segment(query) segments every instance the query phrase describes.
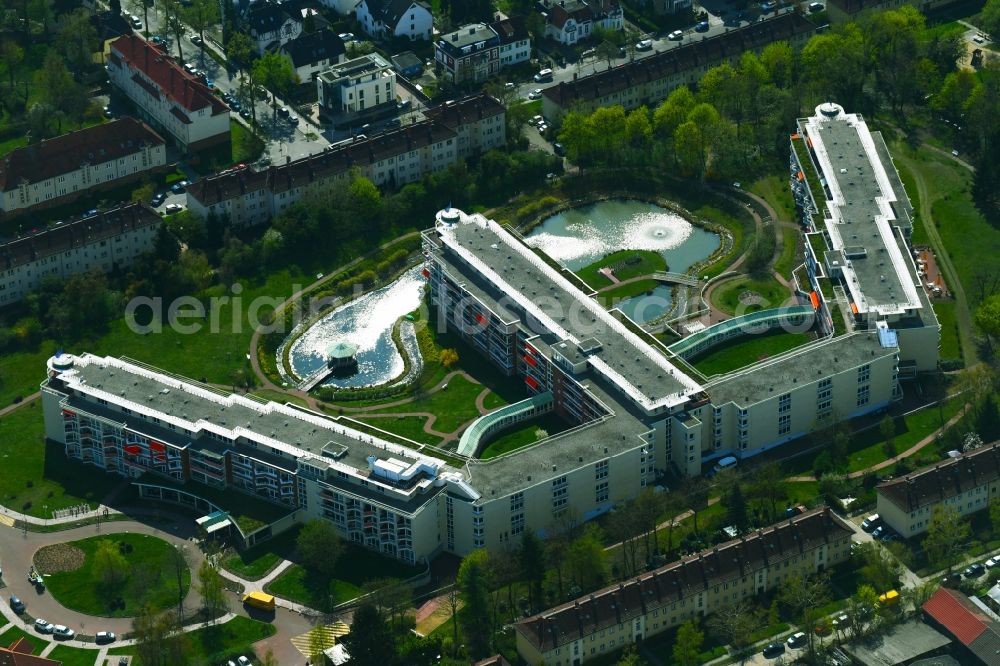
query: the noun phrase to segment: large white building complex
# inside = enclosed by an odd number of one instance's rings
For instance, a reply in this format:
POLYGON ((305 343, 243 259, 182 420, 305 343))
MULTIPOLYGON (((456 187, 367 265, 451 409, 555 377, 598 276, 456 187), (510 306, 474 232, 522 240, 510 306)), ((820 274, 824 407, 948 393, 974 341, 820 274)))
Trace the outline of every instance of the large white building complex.
POLYGON ((791 184, 807 234, 805 271, 795 275, 801 289, 809 293, 819 311, 821 324, 831 332, 839 329, 876 331, 897 337, 900 351, 899 373, 905 377, 936 369, 940 328, 909 246, 912 229, 912 208, 880 132, 870 132, 861 116, 847 113, 838 105, 830 103, 819 106, 814 116, 799 121, 798 132, 791 137, 791 184))
POLYGON ((160 48, 137 35, 126 35, 111 43, 107 67, 109 80, 131 100, 141 117, 168 135, 185 151, 194 152, 230 141, 230 120, 229 109, 224 102, 196 77, 188 73, 160 48))

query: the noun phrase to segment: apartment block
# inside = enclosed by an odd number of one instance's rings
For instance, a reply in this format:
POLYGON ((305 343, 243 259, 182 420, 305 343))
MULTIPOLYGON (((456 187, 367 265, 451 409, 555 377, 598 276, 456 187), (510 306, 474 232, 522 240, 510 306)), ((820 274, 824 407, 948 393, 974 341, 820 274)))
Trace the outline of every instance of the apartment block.
POLYGON ((698 41, 687 43, 619 66, 547 88, 543 91, 543 115, 550 120, 557 120, 570 110, 589 112, 601 107, 620 105, 629 110, 645 105, 651 108, 665 100, 676 87, 683 85, 695 87, 702 75, 710 69, 726 62, 736 64, 746 51, 759 52, 770 43, 783 40, 795 47, 801 47, 815 31, 815 25, 794 11, 764 21, 758 22, 698 41))
POLYGON ((457 160, 505 145, 505 110, 495 99, 480 94, 456 101, 444 107, 428 111, 429 119, 371 137, 364 137, 332 146, 324 152, 257 172, 246 170, 203 178, 187 188, 187 204, 190 209, 204 216, 212 214, 228 217, 232 225, 243 226, 261 224, 269 220, 310 191, 325 188, 336 182, 349 179, 356 172, 383 187, 397 186, 416 181, 427 174, 447 167, 457 160))
POLYGON ((444 72, 446 78, 456 84, 480 83, 496 75, 505 67, 526 61, 530 58, 531 46, 529 36, 521 19, 506 19, 488 25, 483 23, 466 25, 441 37, 435 44, 435 60, 444 72))
POLYGON ((317 92, 319 104, 322 111, 336 118, 338 122, 346 122, 376 113, 380 110, 396 104, 396 74, 390 63, 377 52, 347 61, 321 72, 316 79, 317 92))
POLYGON ((132 101, 142 118, 167 135, 186 152, 194 152, 231 141, 229 108, 198 79, 184 70, 164 51, 137 35, 126 35, 112 42, 106 67, 110 81, 132 101))
POLYGON ((799 120, 797 133, 791 137, 790 182, 807 238, 805 271, 795 274, 801 290, 810 296, 824 329, 832 334, 838 330, 866 330, 897 338, 900 351, 900 376, 907 377, 937 369, 940 328, 925 286, 921 283, 911 244, 913 210, 880 132, 871 132, 861 115, 847 113, 837 103, 820 104, 813 116, 799 120))
POLYGON ((820 507, 769 527, 752 532, 740 538, 703 551, 520 621, 515 626, 518 653, 529 665, 577 666, 677 626, 689 620, 697 620, 743 600, 750 600, 777 588, 794 576, 819 573, 849 558, 852 528, 826 507, 820 507))
POLYGON ((144 123, 129 117, 79 130, 13 150, 0 160, 0 212, 7 216, 34 209, 67 203, 87 192, 121 185, 137 179, 166 165, 166 146, 163 138, 144 123))
POLYGON ((143 204, 131 203, 95 215, 58 225, 43 231, 0 244, 0 307, 20 301, 31 291, 37 289, 45 278, 64 279, 76 274, 94 271, 106 272, 130 265, 139 255, 152 250, 162 219, 157 213, 143 204))
POLYGON ((954 509, 959 515, 964 516, 986 509, 991 501, 997 498, 1000 490, 1000 442, 993 443, 885 482, 877 486, 877 512, 886 524, 906 539, 926 532, 932 515, 936 507, 942 506, 954 509))

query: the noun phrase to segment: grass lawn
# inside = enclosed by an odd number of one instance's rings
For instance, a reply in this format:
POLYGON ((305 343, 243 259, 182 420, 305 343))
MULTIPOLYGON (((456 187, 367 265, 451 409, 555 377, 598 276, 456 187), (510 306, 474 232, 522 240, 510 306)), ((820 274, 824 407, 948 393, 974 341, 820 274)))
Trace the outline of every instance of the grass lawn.
POLYGON ((749 191, 766 200, 779 216, 780 220, 794 222, 798 217, 787 178, 776 175, 769 175, 756 181, 750 185, 749 191))
POLYGON ((230 144, 218 146, 201 151, 191 163, 192 168, 196 169, 199 173, 206 174, 222 170, 241 162, 253 162, 263 153, 264 144, 248 129, 238 121, 230 118, 230 144))
MULTIPOLYGON (((130 617, 136 615, 143 604, 148 604, 155 609, 172 608, 177 602, 179 593, 171 559, 175 547, 161 539, 147 535, 125 533, 105 536, 96 536, 70 543, 84 552, 85 560, 82 567, 74 571, 52 573, 44 578, 48 591, 63 606, 86 614, 110 617, 130 617), (121 553, 129 565, 124 584, 116 585, 113 594, 103 590, 94 562, 98 544, 108 539, 117 545, 123 543, 128 544, 133 550, 121 553)), ((190 583, 190 570, 184 569, 181 594, 186 594, 190 583)))
POLYGON ((26 146, 28 142, 28 136, 16 136, 0 142, 0 156, 4 155, 18 148, 26 146))
MULTIPOLYGON (((274 625, 241 616, 237 616, 224 624, 206 627, 183 635, 187 642, 186 663, 225 663, 228 658, 252 652, 251 644, 274 635, 276 631, 274 625)), ((109 656, 135 655, 134 647, 125 646, 112 648, 108 652, 109 656)), ((138 661, 132 660, 132 666, 142 666, 138 661)))
POLYGON ((490 393, 486 395, 483 401, 484 407, 489 410, 493 410, 506 405, 510 403, 492 390, 490 393))
POLYGON ((7 648, 14 642, 21 638, 27 638, 33 648, 32 653, 38 653, 49 643, 36 635, 32 635, 16 626, 12 626, 0 635, 0 644, 7 648))
POLYGON ((247 550, 233 554, 222 560, 222 566, 231 572, 250 580, 255 580, 264 576, 283 559, 290 558, 294 550, 298 529, 291 529, 267 541, 247 550))
MULTIPOLYGON (((656 656, 664 666, 677 666, 673 658, 673 649, 676 642, 677 626, 651 636, 643 641, 643 649, 656 656)), ((724 646, 714 642, 711 637, 706 635, 702 650, 697 659, 697 663, 704 664, 728 653, 724 646)))
POLYGON ((276 402, 280 404, 289 403, 303 407, 309 407, 307 401, 300 397, 268 389, 259 388, 261 389, 255 389, 252 393, 258 397, 276 402))
POLYGON ((94 666, 98 654, 98 650, 84 649, 71 647, 64 645, 58 645, 49 653, 48 658, 62 662, 60 666, 94 666))
POLYGON ((539 428, 545 431, 550 436, 568 429, 569 425, 557 416, 553 414, 548 414, 540 418, 531 420, 521 424, 516 429, 501 433, 499 437, 488 444, 482 451, 479 458, 484 460, 501 455, 538 441, 536 437, 536 432, 539 428))
POLYGON ((802 262, 802 255, 799 251, 799 242, 802 236, 796 229, 781 227, 781 233, 783 241, 782 251, 774 263, 774 269, 778 274, 787 279, 791 278, 794 267, 802 262))
POLYGON ((715 307, 730 314, 747 314, 758 310, 778 307, 782 305, 788 300, 790 295, 787 289, 772 276, 758 278, 746 276, 726 282, 712 292, 711 300, 715 307), (743 305, 739 300, 740 294, 746 291, 754 292, 762 298, 762 302, 758 305, 743 305))
POLYGON ((941 325, 940 346, 940 357, 942 361, 952 359, 963 359, 961 345, 958 333, 958 325, 956 317, 956 305, 954 301, 940 301, 933 304, 934 311, 941 325))
POLYGON ((399 416, 371 417, 359 416, 352 418, 380 429, 385 430, 415 442, 437 445, 441 443, 442 439, 423 431, 424 426, 428 419, 422 416, 399 416))
POLYGON ((622 250, 607 255, 575 272, 577 275, 595 289, 599 289, 611 285, 612 281, 599 272, 600 268, 608 267, 617 264, 621 264, 619 268, 614 271, 615 276, 620 280, 646 275, 654 272, 667 270, 667 264, 664 258, 658 253, 653 251, 631 250, 622 250))
POLYGON ((331 595, 334 605, 353 599, 360 593, 361 586, 367 581, 383 578, 407 579, 420 573, 421 569, 404 564, 397 560, 383 556, 353 544, 346 544, 345 551, 338 560, 333 580, 328 587, 308 574, 303 566, 292 565, 266 587, 266 592, 315 608, 322 609, 328 607, 331 595))
POLYGON ((65 457, 62 446, 44 440, 44 424, 40 400, 35 400, 0 418, 0 464, 4 468, 0 478, 0 503, 36 517, 49 517, 52 511, 88 502, 96 506, 122 479, 65 457))
MULTIPOLYGON (((378 410, 378 413, 392 414, 414 412, 429 412, 438 416, 433 427, 440 432, 452 432, 466 422, 479 416, 475 406, 475 399, 485 387, 479 384, 471 382, 461 375, 456 375, 448 381, 447 388, 424 395, 410 402, 393 407, 378 410)), ((373 419, 372 422, 379 427, 385 427, 374 421, 389 424, 389 419, 373 419)), ((385 429, 394 430, 390 426, 385 429)))
POLYGON ((618 285, 600 293, 595 297, 607 308, 614 306, 618 301, 630 298, 653 290, 660 284, 657 280, 651 279, 641 279, 634 282, 626 284, 618 285))
POLYGON ((761 335, 752 335, 740 338, 735 341, 728 341, 710 350, 691 362, 696 369, 707 377, 732 371, 782 353, 811 341, 811 336, 807 333, 788 333, 778 328, 761 335))

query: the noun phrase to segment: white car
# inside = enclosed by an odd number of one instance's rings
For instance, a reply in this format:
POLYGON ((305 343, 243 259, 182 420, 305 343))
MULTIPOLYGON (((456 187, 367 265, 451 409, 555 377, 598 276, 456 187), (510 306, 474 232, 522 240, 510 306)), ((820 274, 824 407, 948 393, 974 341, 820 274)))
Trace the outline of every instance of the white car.
POLYGON ((535 126, 543 122, 543 115, 536 115, 529 119, 528 124, 532 126, 535 126))
POLYGON ((542 89, 533 89, 528 95, 528 99, 532 100, 536 100, 541 98, 542 94, 542 89))
POLYGON ((788 647, 793 649, 798 648, 805 644, 807 637, 804 632, 797 632, 791 636, 787 639, 786 643, 788 647))
POLYGON ((53 632, 54 626, 53 624, 42 618, 36 618, 34 624, 35 628, 39 633, 43 633, 48 634, 53 632))
POLYGON ((75 637, 75 632, 64 625, 54 625, 52 632, 53 636, 59 639, 64 639, 68 640, 75 637))
POLYGON ((168 204, 165 209, 166 214, 172 214, 179 213, 184 208, 178 204, 168 204))
POLYGON ((99 631, 95 636, 95 642, 99 644, 115 642, 116 636, 113 632, 107 631, 99 631))
POLYGON ((683 39, 683 30, 675 30, 668 34, 668 40, 675 41, 679 41, 683 39))
POLYGON ((239 666, 252 666, 251 660, 247 657, 242 655, 238 658, 237 662, 239 666))
POLYGON ((1000 567, 1000 555, 989 558, 983 564, 988 568, 996 568, 1000 567))

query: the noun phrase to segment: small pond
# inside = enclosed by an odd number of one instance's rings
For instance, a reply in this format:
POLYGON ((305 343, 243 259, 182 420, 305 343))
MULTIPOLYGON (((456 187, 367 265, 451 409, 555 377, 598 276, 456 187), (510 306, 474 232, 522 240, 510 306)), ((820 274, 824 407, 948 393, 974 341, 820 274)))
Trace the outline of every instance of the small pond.
POLYGON ((664 284, 660 284, 649 292, 618 301, 615 306, 631 319, 640 324, 651 321, 665 314, 672 308, 672 286, 664 284))
POLYGON ((392 327, 398 319, 417 309, 420 305, 425 281, 418 267, 407 272, 391 284, 360 297, 334 310, 315 323, 292 344, 289 354, 291 366, 297 376, 304 378, 324 364, 326 350, 335 343, 345 341, 357 345, 358 372, 346 377, 331 376, 321 384, 340 388, 361 387, 386 383, 403 373, 404 361, 392 340, 392 327))

